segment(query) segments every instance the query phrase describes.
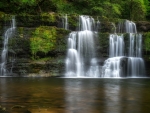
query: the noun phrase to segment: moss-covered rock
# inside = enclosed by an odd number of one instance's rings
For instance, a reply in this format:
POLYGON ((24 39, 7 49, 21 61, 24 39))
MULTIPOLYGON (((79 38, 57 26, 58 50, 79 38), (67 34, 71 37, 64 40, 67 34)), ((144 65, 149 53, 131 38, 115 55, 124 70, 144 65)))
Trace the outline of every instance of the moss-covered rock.
POLYGON ((42 73, 48 75, 48 76, 57 75, 63 71, 59 71, 65 68, 63 68, 62 69, 62 64, 64 66, 64 61, 63 61, 65 57, 67 48, 67 35, 71 32, 62 28, 58 28, 54 26, 41 26, 36 28, 20 27, 16 28, 16 32, 13 37, 9 39, 9 42, 8 59, 11 59, 7 61, 9 65, 7 66, 9 69, 14 65, 12 70, 14 75, 20 75, 22 76, 30 74, 28 73, 37 74, 42 73), (34 62, 35 60, 33 59, 41 60, 48 57, 50 57, 55 60, 45 60, 39 63, 40 62, 34 62), (38 44, 33 46, 35 47, 32 47, 32 45, 37 43, 38 44), (33 56, 36 52, 36 56, 33 57, 33 56), (41 42, 39 44, 39 38, 41 42), (60 57, 62 58, 58 59, 56 58, 60 57), (38 36, 38 40, 36 40, 37 38, 38 36), (61 67, 61 69, 60 70, 60 65, 61 67), (46 47, 47 49, 44 48, 46 47), (13 60, 14 58, 14 62, 13 60))
POLYGON ((56 29, 55 27, 41 26, 37 28, 36 28, 32 35, 30 39, 30 46, 31 52, 34 58, 38 57, 37 56, 37 52, 42 52, 46 54, 50 51, 54 50, 56 47, 56 38, 57 36, 56 29))
POLYGON ((101 55, 99 56, 104 57, 108 57, 109 53, 108 54, 109 50, 109 33, 99 33, 98 35, 99 49, 99 53, 101 53, 101 55))
POLYGON ((17 26, 22 27, 31 27, 46 26, 58 26, 59 20, 59 15, 54 13, 42 13, 39 15, 27 15, 29 14, 23 15, 17 15, 16 18, 17 22, 17 26))

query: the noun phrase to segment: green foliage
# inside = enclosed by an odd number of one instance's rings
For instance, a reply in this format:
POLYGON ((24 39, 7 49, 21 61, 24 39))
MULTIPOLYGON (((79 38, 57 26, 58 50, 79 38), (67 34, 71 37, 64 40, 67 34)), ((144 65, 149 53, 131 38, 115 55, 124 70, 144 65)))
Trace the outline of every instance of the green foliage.
POLYGON ((42 19, 43 21, 54 22, 56 21, 56 15, 53 13, 41 13, 42 19))
POLYGON ((0 12, 0 19, 1 19, 5 17, 5 13, 4 12, 0 12))
POLYGON ((108 56, 107 49, 108 51, 109 45, 108 47, 109 43, 109 33, 99 33, 98 36, 98 40, 100 47, 100 52, 104 54, 101 55, 105 57, 108 56))
POLYGON ((121 12, 121 8, 119 4, 115 4, 114 2, 114 4, 109 2, 104 2, 104 6, 106 6, 102 9, 104 9, 104 14, 106 15, 103 15, 110 18, 113 17, 117 17, 121 14, 120 10, 121 12))
POLYGON ((150 1, 148 0, 144 0, 144 4, 146 8, 146 16, 148 20, 150 16, 150 1))
POLYGON ((132 7, 131 14, 130 16, 131 20, 144 20, 145 19, 146 11, 146 10, 143 0, 133 0, 132 3, 133 1, 132 5, 133 3, 132 7))
POLYGON ((121 18, 133 20, 143 20, 147 17, 148 19, 150 16, 150 9, 149 0, 10 0, 1 0, 0 3, 0 10, 4 12, 18 14, 18 13, 25 14, 23 13, 34 14, 40 14, 44 15, 50 13, 57 12, 55 13, 68 14, 82 14, 100 16, 104 16, 108 18, 121 18))
POLYGON ((30 39, 30 44, 31 52, 33 56, 33 58, 37 58, 36 57, 37 52, 42 52, 46 54, 50 51, 54 49, 55 49, 56 45, 56 28, 54 27, 41 26, 37 28, 36 29, 33 33, 31 38, 30 39))
POLYGON ((144 49, 147 51, 150 51, 150 32, 146 32, 148 33, 145 33, 144 45, 144 49))
POLYGON ((123 10, 122 14, 122 18, 124 18, 137 21, 140 20, 144 20, 146 15, 146 7, 144 3, 144 0, 126 0, 128 1, 124 1, 122 4, 123 10))

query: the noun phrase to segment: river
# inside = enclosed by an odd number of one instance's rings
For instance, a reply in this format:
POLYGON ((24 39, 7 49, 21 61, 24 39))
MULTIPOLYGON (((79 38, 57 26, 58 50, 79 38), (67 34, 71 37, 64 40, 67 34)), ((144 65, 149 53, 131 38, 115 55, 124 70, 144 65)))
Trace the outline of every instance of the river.
POLYGON ((121 79, 91 78, 20 78, 2 77, 0 80, 0 105, 5 108, 7 112, 14 113, 150 113, 150 78, 131 78, 121 79))

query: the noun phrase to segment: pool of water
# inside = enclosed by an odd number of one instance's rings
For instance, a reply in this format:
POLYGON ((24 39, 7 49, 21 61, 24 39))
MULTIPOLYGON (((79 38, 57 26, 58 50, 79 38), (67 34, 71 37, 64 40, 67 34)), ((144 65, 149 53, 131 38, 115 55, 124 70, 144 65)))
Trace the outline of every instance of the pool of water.
POLYGON ((150 78, 139 78, 117 79, 108 79, 102 78, 104 79, 98 78, 93 79, 91 78, 34 78, 13 78, 10 77, 6 78, 0 78, 0 104, 4 109, 10 113, 150 113, 150 78))

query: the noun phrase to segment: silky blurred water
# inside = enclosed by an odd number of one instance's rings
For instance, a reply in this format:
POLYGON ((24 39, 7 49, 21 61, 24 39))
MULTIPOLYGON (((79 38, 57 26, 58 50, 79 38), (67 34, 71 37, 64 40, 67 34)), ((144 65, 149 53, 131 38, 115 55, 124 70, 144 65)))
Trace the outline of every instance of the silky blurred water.
POLYGON ((22 110, 27 110, 33 113, 150 113, 150 78, 136 78, 118 79, 94 78, 96 79, 88 78, 13 78, 9 77, 5 78, 0 78, 0 105, 5 108, 11 113, 26 113, 22 110))

